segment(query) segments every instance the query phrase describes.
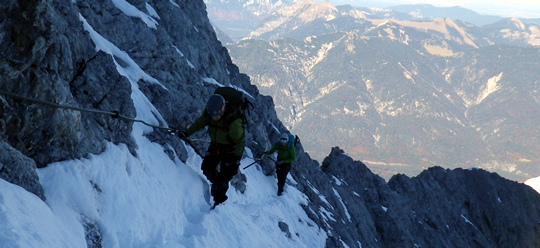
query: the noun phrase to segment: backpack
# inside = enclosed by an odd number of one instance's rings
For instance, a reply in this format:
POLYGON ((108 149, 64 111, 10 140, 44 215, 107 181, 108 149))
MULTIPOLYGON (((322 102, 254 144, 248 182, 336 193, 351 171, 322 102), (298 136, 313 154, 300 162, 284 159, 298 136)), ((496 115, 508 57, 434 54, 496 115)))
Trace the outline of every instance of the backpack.
POLYGON ((247 125, 246 111, 249 115, 249 110, 253 108, 253 104, 247 100, 242 92, 234 88, 230 87, 219 87, 215 89, 214 93, 222 96, 228 104, 227 103, 227 107, 231 107, 237 115, 237 120, 238 118, 242 119, 243 126, 246 127, 247 125))
POLYGON ((297 145, 300 141, 298 136, 296 135, 293 136, 293 135, 289 133, 288 136, 289 136, 288 143, 288 148, 291 148, 289 147, 294 146, 296 148, 297 145))

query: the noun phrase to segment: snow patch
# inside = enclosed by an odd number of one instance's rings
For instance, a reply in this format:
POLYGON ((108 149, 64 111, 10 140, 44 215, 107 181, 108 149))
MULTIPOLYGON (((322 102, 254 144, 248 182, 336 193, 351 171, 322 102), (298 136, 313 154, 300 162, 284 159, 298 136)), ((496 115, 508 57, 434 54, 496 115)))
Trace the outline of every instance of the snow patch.
POLYGON ((347 218, 349 222, 353 221, 351 220, 351 216, 348 210, 348 209, 344 203, 342 198, 335 188, 332 188, 334 193, 340 202, 345 212, 347 218))
POLYGON ((463 215, 461 213, 461 217, 465 220, 465 222, 470 224, 476 229, 478 229, 474 224, 463 215))
POLYGON ((207 83, 216 85, 220 87, 224 87, 224 85, 216 81, 215 79, 211 78, 203 78, 203 81, 207 83))
POLYGON ((161 19, 154 8, 148 3, 146 3, 146 7, 147 11, 150 15, 151 16, 157 19, 161 19))
POLYGON ((174 6, 179 8, 181 7, 172 0, 169 0, 170 3, 174 6))
POLYGON ((498 84, 503 75, 502 71, 500 74, 489 79, 487 83, 481 88, 481 91, 475 104, 479 104, 486 98, 491 94, 495 92, 501 88, 498 84))
POLYGON ((178 53, 179 53, 181 57, 184 57, 184 55, 177 47, 173 45, 173 46, 177 52, 178 53))
MULTIPOLYGON (((126 15, 132 17, 140 18, 147 26, 153 29, 157 29, 158 22, 152 17, 143 12, 139 10, 134 6, 129 3, 125 0, 112 0, 113 4, 126 15)), ((147 3, 147 10, 149 5, 147 3)), ((154 12, 155 14, 155 9, 154 12)), ((156 15, 157 17, 157 12, 156 15)))
POLYGON ((280 133, 279 129, 272 123, 269 121, 268 122, 277 133, 280 133))
POLYGON ((334 183, 339 186, 341 186, 343 183, 340 179, 334 176, 331 177, 334 179, 334 183))
POLYGON ((537 178, 533 178, 529 179, 523 183, 531 187, 535 190, 540 193, 540 177, 535 177, 537 178))
POLYGON ((189 67, 193 69, 195 69, 195 67, 187 58, 186 61, 187 62, 189 67))

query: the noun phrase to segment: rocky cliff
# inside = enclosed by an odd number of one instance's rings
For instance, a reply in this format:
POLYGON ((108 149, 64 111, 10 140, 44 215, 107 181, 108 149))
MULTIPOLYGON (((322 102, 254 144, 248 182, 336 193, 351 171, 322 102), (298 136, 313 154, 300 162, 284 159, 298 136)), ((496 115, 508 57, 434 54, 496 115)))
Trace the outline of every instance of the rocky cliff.
MULTIPOLYGON (((193 121, 203 108, 206 98, 217 85, 205 81, 240 87, 252 96, 257 109, 266 110, 254 113, 251 117, 253 133, 275 132, 269 123, 279 127, 270 98, 261 96, 245 75, 241 74, 217 39, 206 15, 205 5, 200 1, 158 3, 151 6, 145 1, 96 1, 9 1, 0 9, 6 14, 1 19, 2 37, 2 57, 0 69, 3 79, 0 90, 50 103, 106 112, 117 112, 126 117, 137 118, 131 98, 133 81, 160 112, 165 122, 155 124, 181 128, 193 121), (102 47, 89 31, 85 29, 85 24, 102 37, 111 42, 112 51, 102 47), (119 71, 118 67, 128 70, 139 70, 146 75, 138 79, 125 78, 119 71)), ((58 108, 3 94, 1 105, 2 117, 0 121, 2 140, 35 162, 38 168, 53 162, 82 157, 90 153, 100 153, 104 148, 104 140, 127 144, 134 154, 133 142, 130 137, 131 122, 102 114, 58 108)), ((249 141, 259 139, 263 143, 266 135, 254 136, 248 135, 249 141)))
POLYGON ((295 178, 297 185, 310 199, 309 204, 303 208, 330 236, 327 242, 327 247, 341 247, 344 242, 350 247, 358 247, 359 242, 364 247, 535 247, 539 246, 540 218, 540 199, 538 193, 526 185, 507 180, 496 174, 479 169, 444 169, 440 167, 433 167, 412 178, 400 174, 393 176, 387 184, 381 177, 374 174, 362 163, 351 158, 341 149, 334 147, 319 169, 315 164, 309 164, 305 157, 298 159, 307 165, 295 167, 295 178), (308 178, 319 178, 314 181, 308 178))
MULTIPOLYGON (((55 162, 79 158, 104 152, 107 142, 126 145, 134 156, 142 156, 131 136, 133 120, 155 119, 153 131, 144 134, 151 140, 164 146, 181 146, 165 131, 167 127, 183 128, 194 120, 204 108, 206 99, 217 85, 230 85, 243 89, 256 108, 250 113, 246 140, 247 147, 257 155, 285 129, 276 116, 272 99, 261 94, 231 61, 226 49, 220 44, 207 17, 203 1, 156 1, 134 0, 127 1, 7 0, 0 7, 0 48, 0 74, 2 78, 0 89, 0 177, 45 199, 36 171, 55 162), (151 117, 138 115, 134 98, 143 100, 155 107, 151 117)), ((529 246, 538 245, 538 232, 540 197, 529 187, 481 170, 448 170, 433 168, 414 178, 398 175, 387 183, 361 163, 354 161, 336 147, 320 167, 298 146, 298 159, 294 164, 289 187, 297 187, 309 198, 304 210, 329 236, 327 247, 386 247, 393 246, 456 247, 477 246, 490 247, 529 246)), ((101 247, 98 231, 107 227, 86 228, 89 247, 101 247)), ((237 189, 250 186, 242 183, 241 172, 233 183, 237 189)), ((272 164, 263 164, 263 174, 272 175, 272 164)), ((206 147, 203 142, 195 147, 202 151, 206 147)))

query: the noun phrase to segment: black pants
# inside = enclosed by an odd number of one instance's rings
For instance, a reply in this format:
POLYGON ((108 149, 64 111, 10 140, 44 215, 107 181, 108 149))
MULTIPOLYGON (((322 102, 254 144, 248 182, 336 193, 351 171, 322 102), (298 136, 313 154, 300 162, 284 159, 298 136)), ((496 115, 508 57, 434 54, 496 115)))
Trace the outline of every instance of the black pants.
POLYGON ((221 147, 211 144, 207 151, 207 153, 201 165, 202 172, 212 184, 211 191, 211 195, 213 196, 215 204, 219 204, 227 200, 226 192, 227 192, 229 185, 229 181, 237 174, 239 167, 237 159, 234 155, 234 147, 221 147), (218 171, 218 165, 220 166, 218 171))
POLYGON ((278 181, 277 186, 278 184, 278 194, 282 194, 280 193, 284 191, 283 190, 286 180, 288 174, 291 168, 291 163, 283 163, 285 164, 277 165, 276 163, 276 172, 278 181))

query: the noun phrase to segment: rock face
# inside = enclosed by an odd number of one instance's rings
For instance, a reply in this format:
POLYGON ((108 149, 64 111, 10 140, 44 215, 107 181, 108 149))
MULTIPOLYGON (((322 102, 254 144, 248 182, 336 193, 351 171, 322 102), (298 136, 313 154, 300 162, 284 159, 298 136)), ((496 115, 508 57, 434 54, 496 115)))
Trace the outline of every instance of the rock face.
MULTIPOLYGON (((1 22, 3 36, 0 42, 3 48, 0 66, 4 82, 0 87, 4 91, 58 104, 109 111, 115 110, 127 116, 134 116, 134 111, 129 94, 130 88, 124 77, 115 72, 114 67, 105 67, 104 64, 112 63, 112 58, 101 52, 97 52, 90 38, 85 32, 78 18, 78 9, 67 1, 7 1, 0 11, 7 14, 1 22)), ((79 157, 89 153, 98 153, 104 150, 104 139, 119 143, 133 143, 129 140, 130 125, 120 120, 114 120, 107 116, 90 114, 83 112, 52 108, 48 106, 11 97, 2 96, 4 100, 1 106, 3 115, 0 121, 2 137, 18 150, 35 160, 38 167, 42 167, 52 162, 79 157)))
POLYGON ((528 186, 504 179, 497 174, 478 169, 465 170, 461 169, 450 170, 439 167, 433 167, 412 178, 400 174, 395 176, 387 183, 380 177, 372 173, 365 165, 358 161, 354 161, 336 146, 323 163, 320 171, 315 164, 303 164, 309 159, 301 155, 298 162, 305 165, 293 167, 297 189, 301 189, 310 199, 309 205, 305 206, 306 211, 330 236, 327 242, 327 247, 341 247, 343 242, 350 247, 357 247, 360 242, 363 247, 537 247, 540 243, 540 198, 537 192, 528 186))
POLYGON ((36 166, 35 161, 25 156, 5 142, 0 142, 0 178, 1 178, 13 184, 19 185, 28 191, 45 200, 44 191, 39 181, 38 176, 35 170, 36 166))
MULTIPOLYGON (((246 137, 249 142, 266 143, 268 135, 278 135, 274 127, 285 130, 276 118, 271 98, 259 95, 258 91, 232 62, 225 48, 220 44, 206 15, 203 1, 159 2, 134 1, 117 6, 111 1, 13 1, 2 5, 0 11, 7 14, 0 18, 1 45, 0 72, 3 78, 0 90, 6 94, 0 94, 0 137, 8 144, 36 163, 37 167, 43 167, 53 162, 83 157, 88 154, 103 152, 106 141, 126 144, 136 156, 136 148, 130 136, 132 122, 102 114, 53 107, 34 101, 24 100, 17 95, 55 104, 111 113, 115 111, 124 116, 137 119, 131 96, 132 87, 138 87, 161 113, 164 120, 172 126, 180 129, 193 122, 203 109, 207 98, 217 85, 208 82, 216 82, 223 85, 234 85, 245 90, 258 110, 250 116, 250 131, 246 137), (151 76, 145 79, 135 80, 135 86, 130 85, 130 80, 119 73, 117 67, 140 70, 151 76), (109 48, 120 50, 118 54, 99 47, 85 28, 84 23, 110 43, 109 48), (140 18, 130 16, 123 12, 126 6, 131 6, 139 11, 140 18), (253 137, 251 133, 264 134, 253 137)), ((262 152, 263 148, 254 147, 254 152, 262 152)), ((205 149, 203 143, 199 150, 205 149)))
MULTIPOLYGON (((139 152, 131 136, 133 122, 122 118, 112 118, 111 113, 137 119, 132 93, 141 91, 162 116, 161 127, 172 126, 180 129, 193 122, 204 108, 206 99, 218 85, 233 85, 244 90, 255 107, 249 116, 246 145, 256 155, 262 154, 265 145, 277 141, 280 132, 286 131, 281 121, 277 119, 272 98, 260 95, 258 90, 232 62, 225 48, 219 43, 207 17, 203 0, 183 1, 64 1, 60 0, 24 1, 7 0, 0 6, 0 32, 0 71, 0 177, 45 199, 35 168, 44 167, 53 162, 78 158, 102 152, 107 142, 126 144, 136 157, 139 152), (125 70, 138 70, 140 78, 126 77, 125 70), (79 108, 83 110, 58 108, 44 102, 79 108)), ((297 186, 309 199, 305 211, 329 236, 327 247, 359 246, 376 247, 420 246, 427 247, 464 247, 472 245, 487 247, 523 247, 539 245, 538 232, 540 197, 529 187, 481 170, 445 170, 435 167, 414 178, 398 175, 387 183, 358 161, 354 161, 336 147, 320 168, 299 145, 297 159, 291 172, 297 186)), ((82 219, 89 247, 101 247, 100 227, 95 223, 82 219)), ((146 136, 158 144, 176 143, 162 128, 157 128, 146 136)), ((232 184, 240 191, 247 187, 241 172, 232 184)), ((292 236, 288 223, 280 221, 277 225, 288 237, 292 236)), ((263 174, 273 174, 273 164, 263 164, 263 174)), ((202 152, 206 145, 200 144, 196 148, 202 152)))

